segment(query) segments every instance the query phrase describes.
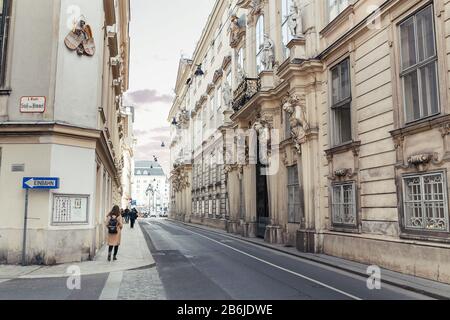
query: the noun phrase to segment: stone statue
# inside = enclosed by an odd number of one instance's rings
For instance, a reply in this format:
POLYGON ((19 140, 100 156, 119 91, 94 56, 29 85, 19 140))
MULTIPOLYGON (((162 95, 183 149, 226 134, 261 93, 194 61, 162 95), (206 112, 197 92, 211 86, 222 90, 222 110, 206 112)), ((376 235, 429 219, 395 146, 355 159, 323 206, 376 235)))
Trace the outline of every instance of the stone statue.
POLYGON ((294 38, 303 37, 303 32, 302 27, 303 23, 302 18, 302 10, 299 9, 295 1, 293 0, 290 6, 290 11, 288 16, 288 26, 290 30, 291 34, 294 38))
POLYGON ((274 43, 269 37, 267 34, 264 34, 264 42, 262 45, 262 63, 264 67, 264 70, 272 70, 275 62, 274 43))
POLYGON ((305 143, 306 133, 310 130, 310 126, 307 121, 306 112, 306 104, 304 96, 300 97, 296 95, 289 95, 283 99, 283 109, 289 116, 289 121, 291 129, 291 135, 296 147, 299 152, 301 152, 301 144, 305 143))
POLYGON ((235 15, 231 15, 230 30, 230 45, 232 48, 236 48, 242 39, 244 34, 245 34, 245 28, 242 27, 239 17, 235 15))
POLYGON ((222 94, 223 98, 223 102, 225 106, 226 111, 227 110, 231 108, 232 96, 232 90, 230 84, 229 85, 228 81, 225 81, 223 85, 222 94))

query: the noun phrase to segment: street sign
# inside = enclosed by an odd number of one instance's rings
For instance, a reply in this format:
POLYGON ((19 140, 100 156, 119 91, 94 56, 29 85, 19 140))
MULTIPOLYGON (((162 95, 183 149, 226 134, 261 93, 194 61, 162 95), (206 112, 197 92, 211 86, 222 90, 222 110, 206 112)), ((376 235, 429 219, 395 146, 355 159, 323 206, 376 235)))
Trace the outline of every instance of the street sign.
POLYGON ((45 178, 39 177, 25 177, 27 178, 23 178, 23 183, 22 188, 25 189, 59 189, 59 178, 43 177, 45 178))
POLYGON ((22 97, 20 101, 20 112, 23 113, 44 113, 46 109, 46 97, 38 96, 36 97, 22 97))

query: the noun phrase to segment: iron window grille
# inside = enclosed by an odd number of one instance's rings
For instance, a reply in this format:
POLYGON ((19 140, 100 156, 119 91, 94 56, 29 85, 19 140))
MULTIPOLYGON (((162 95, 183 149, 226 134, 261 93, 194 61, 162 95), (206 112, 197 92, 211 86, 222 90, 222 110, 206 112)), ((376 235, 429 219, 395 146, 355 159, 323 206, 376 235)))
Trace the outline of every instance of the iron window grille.
POLYGON ((350 183, 338 184, 332 186, 332 221, 333 225, 338 226, 350 227, 355 228, 357 225, 356 205, 356 201, 355 182, 350 183))
POLYGON ((403 177, 404 201, 403 200, 404 212, 404 224, 406 229, 433 232, 449 232, 449 219, 448 206, 447 183, 444 172, 431 173, 419 175, 408 175, 403 177))

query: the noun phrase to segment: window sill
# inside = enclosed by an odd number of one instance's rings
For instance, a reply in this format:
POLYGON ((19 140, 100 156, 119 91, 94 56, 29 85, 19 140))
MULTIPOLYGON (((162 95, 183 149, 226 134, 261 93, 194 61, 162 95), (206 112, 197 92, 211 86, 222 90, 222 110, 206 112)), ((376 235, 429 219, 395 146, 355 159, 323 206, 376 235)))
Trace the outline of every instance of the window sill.
POLYGON ((330 227, 330 231, 334 232, 345 233, 357 234, 361 234, 361 232, 357 226, 338 225, 333 225, 330 227))
POLYGON ((435 232, 419 231, 415 231, 409 230, 407 231, 403 230, 399 236, 401 239, 412 240, 437 243, 443 243, 450 244, 450 233, 446 232, 435 232))
POLYGON ((347 152, 351 150, 355 152, 354 153, 359 149, 361 145, 361 141, 351 141, 353 142, 344 143, 344 144, 333 147, 327 150, 325 150, 325 152, 327 156, 331 156, 335 154, 338 154, 347 152))
POLYGON ((430 129, 437 128, 444 125, 450 124, 450 114, 446 114, 444 115, 441 114, 433 116, 427 118, 421 119, 411 123, 406 124, 402 127, 394 130, 390 132, 391 136, 395 138, 403 136, 413 135, 414 134, 430 130, 430 129))

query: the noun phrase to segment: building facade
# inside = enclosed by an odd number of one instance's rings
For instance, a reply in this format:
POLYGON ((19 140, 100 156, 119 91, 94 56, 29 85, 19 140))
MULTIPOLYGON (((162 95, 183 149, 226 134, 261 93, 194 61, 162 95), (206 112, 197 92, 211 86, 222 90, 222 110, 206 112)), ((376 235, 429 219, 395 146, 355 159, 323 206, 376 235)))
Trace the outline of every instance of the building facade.
POLYGON ((131 209, 132 199, 132 189, 134 173, 134 149, 136 145, 136 140, 134 136, 133 129, 135 118, 135 112, 134 107, 124 107, 121 112, 122 122, 123 128, 120 134, 122 139, 122 157, 121 161, 123 170, 122 171, 122 201, 121 205, 122 209, 131 209))
POLYGON ((169 117, 174 131, 172 185, 173 216, 190 222, 210 224, 209 202, 196 205, 197 199, 214 199, 217 190, 204 185, 198 188, 198 180, 205 177, 204 165, 196 168, 198 147, 183 153, 189 139, 200 142, 203 155, 209 156, 211 141, 221 141, 224 167, 220 186, 225 185, 226 211, 220 218, 226 220, 217 226, 245 236, 263 238, 268 242, 295 246, 302 252, 319 252, 444 282, 450 283, 450 236, 448 190, 449 106, 448 65, 449 3, 438 0, 361 0, 355 1, 240 0, 236 1, 217 1, 192 60, 182 63, 176 88, 177 96, 169 117), (221 138, 207 140, 199 128, 208 128, 209 118, 200 111, 215 109, 207 106, 214 88, 222 88, 222 96, 228 96, 226 81, 232 88, 231 117, 224 110, 225 126, 217 126, 211 137, 227 131, 221 138), (223 55, 226 62, 219 71, 212 59, 220 60, 223 55), (207 51, 219 43, 222 49, 208 57, 207 51), (190 133, 189 138, 175 134, 183 128, 190 133), (196 128, 195 118, 203 119, 196 128), (199 63, 204 74, 197 72, 199 63), (215 73, 228 76, 213 77, 215 73))
POLYGON ((56 177, 60 179, 59 189, 48 191, 31 190, 29 195, 27 235, 25 262, 36 264, 52 264, 82 261, 92 259, 105 240, 104 219, 113 204, 120 204, 122 195, 121 176, 121 137, 123 130, 121 107, 122 94, 128 87, 129 38, 128 33, 130 10, 129 1, 47 0, 38 1, 26 0, 3 0, 2 5, 1 29, 0 138, 0 200, 4 205, 0 218, 0 262, 14 264, 21 261, 23 249, 22 242, 24 230, 25 192, 22 188, 22 178, 27 177, 56 177))
POLYGON ((154 161, 136 161, 135 163, 132 194, 132 198, 138 210, 149 210, 150 213, 154 213, 167 211, 169 204, 169 186, 168 181, 163 169, 159 163, 154 161))

